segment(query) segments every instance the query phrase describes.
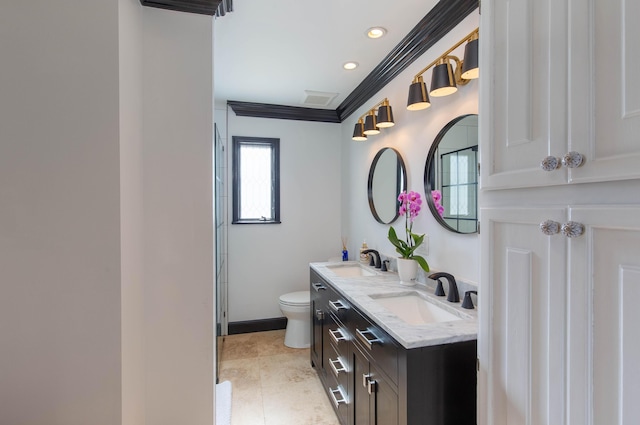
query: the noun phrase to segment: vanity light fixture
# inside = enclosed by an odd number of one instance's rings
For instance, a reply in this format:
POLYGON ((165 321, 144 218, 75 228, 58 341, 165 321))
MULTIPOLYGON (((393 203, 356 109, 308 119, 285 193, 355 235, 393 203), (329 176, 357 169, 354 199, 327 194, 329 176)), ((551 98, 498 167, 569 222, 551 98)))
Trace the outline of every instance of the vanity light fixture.
POLYGON ((366 116, 364 126, 364 134, 369 135, 376 135, 380 133, 380 131, 377 126, 377 119, 374 110, 370 110, 366 116))
POLYGON ((381 128, 387 128, 395 125, 393 117, 392 109, 387 98, 386 98, 376 104, 369 110, 366 113, 359 117, 358 121, 355 125, 352 139, 356 141, 363 141, 367 140, 367 136, 379 134, 381 128), (377 116, 376 113, 376 107, 377 111, 377 116))
POLYGON ((367 140, 367 136, 364 132, 364 123, 362 118, 359 118, 359 119, 355 126, 352 138, 355 141, 365 141, 367 140))
POLYGON ((431 88, 430 95, 435 97, 448 95, 457 91, 457 86, 465 85, 472 79, 479 78, 478 51, 479 28, 477 28, 470 33, 426 67, 416 74, 409 89, 407 105, 407 110, 419 110, 428 108, 430 104, 427 88, 422 76, 426 71, 433 67, 432 73, 431 88), (463 60, 449 54, 454 50, 460 46, 466 42, 464 56, 463 60), (450 62, 455 61, 455 70, 450 62))
POLYGON ((391 127, 395 125, 393 118, 393 114, 392 109, 386 97, 382 102, 382 105, 378 108, 377 119, 377 128, 386 128, 391 127))

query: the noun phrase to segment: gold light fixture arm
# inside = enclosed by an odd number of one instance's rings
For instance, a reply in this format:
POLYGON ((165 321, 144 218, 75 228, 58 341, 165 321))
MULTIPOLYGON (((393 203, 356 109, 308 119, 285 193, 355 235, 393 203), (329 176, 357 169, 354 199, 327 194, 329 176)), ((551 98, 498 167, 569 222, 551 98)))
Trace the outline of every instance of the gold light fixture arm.
POLYGON ((470 81, 461 78, 462 70, 462 61, 458 58, 456 56, 450 55, 450 53, 467 41, 471 41, 479 38, 479 28, 477 28, 470 33, 445 52, 423 69, 414 76, 413 83, 418 82, 418 78, 428 70, 435 65, 440 61, 444 59, 452 59, 456 62, 456 66, 455 73, 456 83, 460 85, 465 85, 470 81))
POLYGON ((388 102, 388 98, 384 98, 383 100, 377 103, 373 106, 366 112, 362 115, 360 116, 359 120, 363 120, 366 116, 373 112, 375 113, 376 108, 383 105, 388 105, 389 101, 388 102))

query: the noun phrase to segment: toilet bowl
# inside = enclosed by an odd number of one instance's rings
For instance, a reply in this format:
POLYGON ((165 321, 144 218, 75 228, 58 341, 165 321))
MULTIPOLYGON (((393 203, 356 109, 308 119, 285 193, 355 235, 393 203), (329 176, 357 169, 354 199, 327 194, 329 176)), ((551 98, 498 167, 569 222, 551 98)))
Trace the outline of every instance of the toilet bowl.
POLYGON ((287 347, 296 348, 308 348, 310 345, 310 291, 299 291, 282 295, 279 299, 280 308, 287 319, 287 323, 284 343, 287 347))

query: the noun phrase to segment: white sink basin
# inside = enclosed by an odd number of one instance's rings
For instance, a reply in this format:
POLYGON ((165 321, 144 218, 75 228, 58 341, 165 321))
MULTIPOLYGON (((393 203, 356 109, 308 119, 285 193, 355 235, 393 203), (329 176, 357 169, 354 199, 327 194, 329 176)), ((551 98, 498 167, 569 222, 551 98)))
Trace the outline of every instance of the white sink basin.
POLYGON ((372 299, 390 312, 409 324, 415 325, 462 320, 462 318, 444 309, 414 293, 415 294, 406 294, 398 296, 379 296, 381 297, 371 296, 372 299))
POLYGON ((327 268, 333 273, 337 276, 342 277, 359 277, 374 276, 377 274, 365 268, 358 264, 340 264, 338 265, 328 265, 327 268))

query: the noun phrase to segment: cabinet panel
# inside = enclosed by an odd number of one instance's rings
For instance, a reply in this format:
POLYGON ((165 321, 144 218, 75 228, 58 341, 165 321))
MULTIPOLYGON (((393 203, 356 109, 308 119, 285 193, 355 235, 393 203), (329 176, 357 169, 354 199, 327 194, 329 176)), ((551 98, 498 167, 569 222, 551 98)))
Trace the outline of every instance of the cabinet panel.
POLYGON ((564 336, 566 307, 566 286, 564 278, 566 274, 566 238, 560 235, 546 236, 540 231, 539 224, 547 219, 562 222, 566 217, 566 209, 482 209, 483 244, 482 248, 483 264, 490 265, 483 268, 483 281, 492 283, 481 290, 479 304, 485 306, 479 310, 480 325, 485 337, 478 340, 480 367, 479 378, 478 423, 488 425, 562 424, 564 414, 564 370, 565 348, 564 336))
POLYGON ((353 383, 354 425, 376 425, 380 424, 389 425, 398 425, 398 396, 394 388, 387 380, 386 376, 382 374, 373 362, 358 348, 354 347, 352 351, 352 361, 354 365, 353 383))
POLYGON ((628 424, 637 423, 640 412, 640 369, 637 362, 640 357, 640 341, 638 330, 640 311, 637 307, 640 294, 640 258, 637 251, 640 246, 640 207, 603 207, 599 208, 573 207, 571 211, 571 219, 585 224, 585 233, 582 237, 572 239, 570 243, 570 278, 571 296, 569 300, 569 345, 568 362, 570 378, 568 383, 569 409, 569 424, 628 424))
POLYGON ((637 1, 615 0, 538 1, 488 0, 483 3, 481 48, 483 74, 493 76, 481 80, 480 115, 492 125, 481 126, 482 188, 489 189, 544 186, 636 178, 640 178, 640 79, 640 52, 637 41, 640 37, 640 5, 637 1), (545 156, 561 157, 572 150, 584 155, 584 164, 576 168, 561 167, 552 171, 541 171, 539 164, 545 156))
POLYGON ((616 180, 640 177, 640 81, 637 77, 640 73, 640 50, 637 43, 640 38, 640 28, 637 24, 640 19, 640 5, 637 1, 615 0, 583 0, 574 3, 572 11, 572 30, 571 39, 574 46, 571 57, 572 78, 581 73, 575 80, 571 79, 571 128, 570 149, 583 153, 586 157, 585 165, 570 171, 570 182, 583 182, 616 180))
POLYGON ((558 169, 552 172, 542 171, 539 166, 542 159, 550 155, 558 157, 566 154, 567 124, 567 100, 565 95, 567 88, 567 1, 533 0, 495 0, 482 2, 480 45, 481 43, 482 73, 493 77, 481 79, 480 116, 492 125, 480 126, 482 144, 481 153, 482 175, 481 184, 483 188, 500 188, 550 185, 566 183, 567 173, 565 169, 558 169))

